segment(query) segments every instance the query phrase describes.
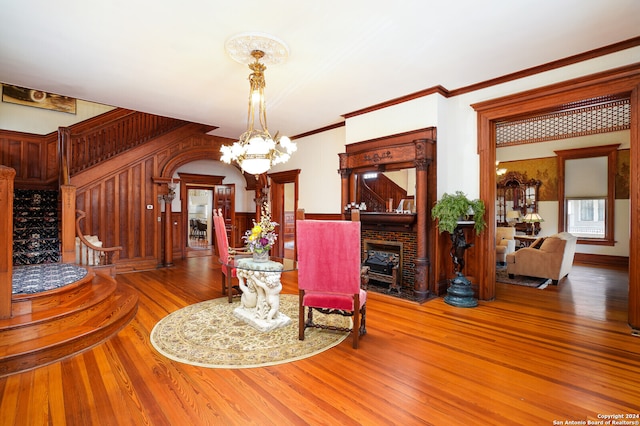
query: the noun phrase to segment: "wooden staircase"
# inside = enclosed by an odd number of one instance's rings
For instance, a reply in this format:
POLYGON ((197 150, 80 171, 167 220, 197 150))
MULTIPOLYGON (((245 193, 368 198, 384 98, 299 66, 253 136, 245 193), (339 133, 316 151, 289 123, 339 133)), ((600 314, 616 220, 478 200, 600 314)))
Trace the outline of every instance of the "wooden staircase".
POLYGON ((105 273, 89 270, 88 274, 81 280, 58 289, 40 293, 13 295, 12 318, 0 319, 0 377, 31 369, 58 361, 99 344, 118 332, 131 321, 137 312, 138 298, 137 293, 128 287, 116 283, 115 279, 105 273))

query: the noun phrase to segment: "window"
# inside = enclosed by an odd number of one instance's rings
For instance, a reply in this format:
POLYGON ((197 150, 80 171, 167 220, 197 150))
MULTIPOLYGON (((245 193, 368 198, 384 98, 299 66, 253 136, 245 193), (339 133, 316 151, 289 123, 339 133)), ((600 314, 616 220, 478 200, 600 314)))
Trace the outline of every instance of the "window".
POLYGON ((580 243, 585 244, 614 245, 614 234, 615 174, 617 149, 619 145, 609 145, 605 146, 557 151, 558 163, 559 229, 577 236, 580 243))
POLYGON ((580 238, 588 238, 605 239, 605 214, 606 198, 580 199, 566 198, 567 204, 566 214, 567 218, 566 225, 566 231, 580 238))

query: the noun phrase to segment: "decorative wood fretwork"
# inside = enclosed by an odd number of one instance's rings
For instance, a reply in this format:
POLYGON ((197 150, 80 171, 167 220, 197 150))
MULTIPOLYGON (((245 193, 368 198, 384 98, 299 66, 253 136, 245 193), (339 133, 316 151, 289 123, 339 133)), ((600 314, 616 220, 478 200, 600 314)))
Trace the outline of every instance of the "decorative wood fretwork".
POLYGON ((555 140, 580 136, 625 130, 630 128, 631 116, 630 100, 628 96, 603 96, 563 105, 560 110, 545 114, 518 120, 510 120, 496 123, 496 143, 497 147, 555 140))

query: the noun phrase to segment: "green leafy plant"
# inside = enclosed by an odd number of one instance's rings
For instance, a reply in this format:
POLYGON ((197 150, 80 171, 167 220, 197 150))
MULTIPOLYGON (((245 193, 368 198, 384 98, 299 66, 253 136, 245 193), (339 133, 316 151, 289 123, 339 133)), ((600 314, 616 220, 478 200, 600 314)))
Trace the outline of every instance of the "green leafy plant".
POLYGON ((471 200, 461 191, 456 191, 455 194, 444 193, 442 197, 434 206, 431 211, 432 218, 437 219, 437 226, 440 232, 446 231, 452 234, 458 225, 458 221, 463 220, 470 220, 470 216, 473 214, 474 228, 477 233, 481 233, 486 228, 485 213, 485 205, 483 201, 479 199, 471 200))

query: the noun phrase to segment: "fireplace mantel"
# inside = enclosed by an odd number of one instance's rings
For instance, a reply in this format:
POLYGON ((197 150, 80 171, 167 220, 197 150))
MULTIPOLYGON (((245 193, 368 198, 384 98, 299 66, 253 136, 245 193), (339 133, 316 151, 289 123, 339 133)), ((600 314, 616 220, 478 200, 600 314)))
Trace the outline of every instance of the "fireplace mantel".
MULTIPOLYGON (((356 181, 358 174, 373 171, 388 171, 415 168, 416 172, 415 185, 415 200, 416 214, 376 213, 361 212, 362 229, 376 231, 415 232, 416 250, 412 263, 415 267, 414 293, 418 300, 425 300, 435 289, 435 279, 434 270, 428 266, 435 251, 436 231, 429 213, 430 206, 436 203, 437 184, 436 161, 436 127, 431 127, 349 144, 345 146, 346 152, 339 154, 341 183, 341 205, 346 206, 355 203, 359 205, 362 201, 358 195, 356 181)), ((350 213, 344 211, 344 216, 350 213)))
MULTIPOLYGON (((375 212, 360 211, 360 219, 363 229, 371 229, 405 231, 413 231, 416 221, 416 213, 375 212)), ((346 212, 345 218, 349 220, 351 219, 351 214, 346 212)))

